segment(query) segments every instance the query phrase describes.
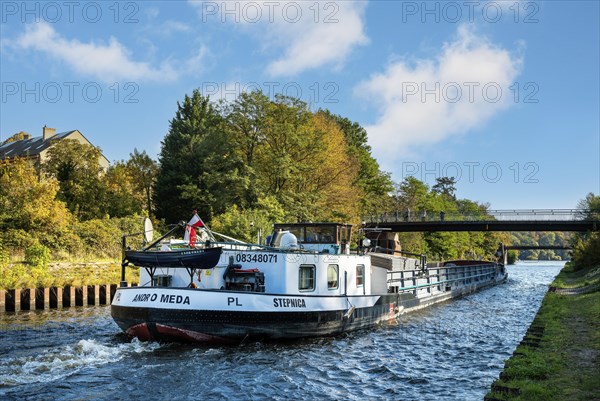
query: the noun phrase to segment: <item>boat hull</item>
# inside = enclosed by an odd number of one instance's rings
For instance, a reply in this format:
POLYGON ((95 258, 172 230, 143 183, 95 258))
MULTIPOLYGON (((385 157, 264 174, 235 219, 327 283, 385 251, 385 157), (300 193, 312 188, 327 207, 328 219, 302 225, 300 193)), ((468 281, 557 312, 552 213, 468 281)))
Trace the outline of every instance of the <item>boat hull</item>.
POLYGON ((401 314, 423 308, 491 286, 501 282, 503 278, 467 285, 419 299, 413 292, 358 296, 306 296, 191 289, 170 288, 166 289, 137 287, 119 288, 111 307, 112 317, 123 331, 142 340, 224 343, 238 343, 245 340, 276 340, 335 335, 349 331, 373 327, 384 322, 396 319, 401 314))

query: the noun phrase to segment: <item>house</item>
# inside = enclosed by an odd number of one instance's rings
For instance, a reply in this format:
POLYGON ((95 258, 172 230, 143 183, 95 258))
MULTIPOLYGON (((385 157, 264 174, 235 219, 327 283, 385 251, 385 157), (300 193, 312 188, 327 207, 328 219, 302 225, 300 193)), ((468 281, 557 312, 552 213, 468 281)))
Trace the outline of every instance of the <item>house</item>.
MULTIPOLYGON (((59 140, 66 139, 70 139, 75 140, 83 144, 94 146, 80 131, 76 130, 56 133, 56 129, 43 126, 42 136, 32 138, 29 134, 24 135, 24 139, 4 143, 0 145, 0 160, 18 157, 25 157, 33 160, 42 164, 48 158, 47 153, 50 147, 59 140)), ((108 169, 110 162, 102 153, 99 159, 99 164, 104 170, 108 169)))

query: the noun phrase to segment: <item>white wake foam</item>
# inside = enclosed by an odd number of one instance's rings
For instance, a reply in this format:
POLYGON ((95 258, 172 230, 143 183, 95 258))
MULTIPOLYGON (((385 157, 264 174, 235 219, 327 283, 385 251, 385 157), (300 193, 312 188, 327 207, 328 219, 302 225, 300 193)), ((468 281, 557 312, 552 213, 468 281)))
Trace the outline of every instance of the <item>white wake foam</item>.
POLYGON ((98 366, 118 361, 132 354, 138 354, 146 352, 151 352, 160 347, 158 343, 148 342, 144 343, 134 339, 129 343, 114 345, 105 345, 93 340, 81 340, 77 344, 48 349, 37 355, 15 358, 8 358, 0 360, 0 386, 7 386, 45 382, 50 382, 64 378, 86 368, 98 366))

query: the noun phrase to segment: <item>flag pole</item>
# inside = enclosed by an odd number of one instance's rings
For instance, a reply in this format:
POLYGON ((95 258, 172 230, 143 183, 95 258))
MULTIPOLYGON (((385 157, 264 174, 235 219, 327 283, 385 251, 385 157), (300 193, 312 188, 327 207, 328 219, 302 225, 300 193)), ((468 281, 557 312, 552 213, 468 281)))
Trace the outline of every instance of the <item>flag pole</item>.
POLYGON ((209 236, 213 242, 216 242, 216 240, 212 232, 208 226, 203 222, 202 218, 199 217, 201 222, 203 226, 206 230, 208 232, 209 236))
POLYGON ((202 227, 196 227, 187 223, 186 222, 186 226, 195 229, 200 228, 204 228, 208 234, 211 241, 216 242, 216 239, 213 234, 209 227, 205 224, 201 217, 198 215, 197 210, 193 210, 194 216, 198 216, 199 221, 202 225, 202 227))

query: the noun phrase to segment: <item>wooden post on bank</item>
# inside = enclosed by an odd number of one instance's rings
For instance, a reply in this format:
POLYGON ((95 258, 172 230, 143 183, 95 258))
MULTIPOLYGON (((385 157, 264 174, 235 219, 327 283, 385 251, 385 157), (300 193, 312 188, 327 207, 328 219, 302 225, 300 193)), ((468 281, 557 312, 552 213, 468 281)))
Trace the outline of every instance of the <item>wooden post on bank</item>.
POLYGON ((49 309, 58 309, 62 308, 62 296, 63 288, 57 287, 51 287, 49 290, 49 309))
POLYGON ((48 288, 37 288, 35 291, 35 309, 38 310, 42 310, 49 309, 50 307, 50 289, 48 288))
POLYGON ((83 286, 79 287, 75 287, 75 306, 85 306, 85 305, 87 301, 87 286, 83 286))
MULTIPOLYGON (((29 311, 31 310, 35 310, 35 299, 36 289, 24 289, 20 291, 20 297, 15 300, 21 304, 19 310, 25 310, 29 311)), ((15 308, 16 310, 16 305, 15 308)))
POLYGON ((18 312, 20 309, 20 292, 19 288, 14 290, 9 290, 6 295, 7 295, 6 300, 7 307, 7 311, 18 312))
POLYGON ((68 307, 75 306, 75 287, 69 285, 64 287, 61 292, 62 292, 62 307, 68 307))
POLYGON ((87 305, 99 305, 100 303, 100 286, 98 285, 90 285, 88 286, 87 287, 87 305))
MULTIPOLYGON (((79 306, 110 305, 119 285, 111 284, 109 285, 95 285, 76 287, 68 285, 64 287, 40 288, 5 290, 0 288, 0 313, 67 308, 75 306, 79 306)), ((130 283, 130 286, 137 286, 137 283, 130 283)))
POLYGON ((100 285, 99 288, 99 295, 98 297, 99 305, 106 305, 107 303, 107 299, 109 299, 109 293, 108 295, 109 287, 110 286, 104 285, 100 285))

